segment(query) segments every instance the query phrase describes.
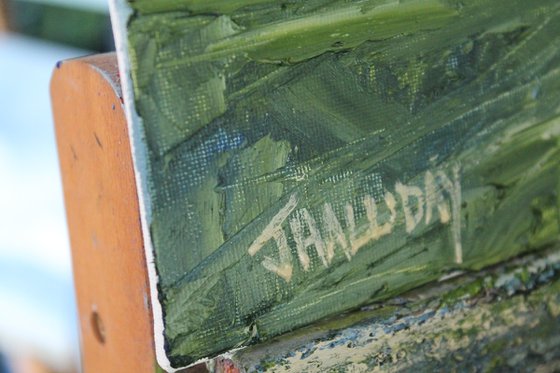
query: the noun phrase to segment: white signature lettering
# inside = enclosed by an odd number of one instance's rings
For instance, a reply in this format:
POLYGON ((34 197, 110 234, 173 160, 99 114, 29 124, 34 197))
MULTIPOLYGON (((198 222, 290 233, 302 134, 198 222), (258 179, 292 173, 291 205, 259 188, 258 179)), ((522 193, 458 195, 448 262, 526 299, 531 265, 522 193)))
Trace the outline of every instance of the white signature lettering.
POLYGON ((300 265, 305 272, 311 270, 311 261, 308 249, 313 248, 324 267, 329 267, 335 255, 336 247, 350 260, 354 257, 361 248, 368 244, 393 233, 400 210, 402 213, 405 231, 409 234, 413 232, 423 220, 425 224, 430 224, 437 213, 441 224, 451 224, 454 247, 455 262, 459 264, 463 262, 461 238, 461 222, 460 218, 461 190, 459 168, 453 167, 451 178, 442 171, 427 171, 424 176, 424 188, 414 185, 405 185, 399 182, 395 183, 395 191, 399 198, 401 208, 397 210, 397 200, 392 192, 386 191, 382 201, 376 201, 371 195, 365 195, 362 200, 368 223, 356 227, 355 214, 355 207, 351 202, 344 205, 344 220, 346 231, 334 211, 331 203, 324 203, 321 219, 319 223, 306 207, 297 209, 298 199, 296 194, 291 195, 287 203, 282 207, 248 249, 249 255, 254 256, 270 241, 274 239, 278 252, 278 261, 266 256, 261 263, 265 268, 281 277, 287 282, 291 281, 293 271, 292 256, 284 224, 288 220, 300 265), (383 202, 389 215, 381 221, 378 215, 378 206, 383 202))

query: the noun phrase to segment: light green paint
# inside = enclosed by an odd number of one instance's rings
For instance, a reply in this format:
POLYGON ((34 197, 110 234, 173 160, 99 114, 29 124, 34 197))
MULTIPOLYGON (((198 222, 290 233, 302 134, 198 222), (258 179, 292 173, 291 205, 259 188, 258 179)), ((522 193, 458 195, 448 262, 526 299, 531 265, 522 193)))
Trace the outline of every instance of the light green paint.
POLYGON ((151 237, 155 250, 168 354, 175 367, 230 349, 261 342, 332 315, 387 298, 437 279, 455 269, 477 270, 512 257, 556 244, 559 236, 560 96, 560 6, 554 0, 330 1, 189 1, 136 1, 132 6, 138 10, 128 26, 136 104, 149 150, 149 175, 152 207, 151 237), (404 202, 402 190, 420 190, 425 198, 430 173, 437 176, 433 190, 441 194, 442 212, 447 205, 449 218, 434 206, 431 219, 426 221, 426 204, 418 222, 409 220, 418 208, 404 202), (379 225, 393 217, 387 193, 393 194, 395 217, 389 233, 373 234, 350 254, 343 246, 372 231, 370 197, 375 199, 379 225), (298 221, 305 239, 315 229, 322 238, 305 250, 298 250, 298 221), (280 215, 282 223, 273 235, 263 233, 280 215), (339 224, 326 225, 325 204, 339 224), (271 271, 270 263, 281 264, 290 272, 271 271), (354 210, 355 236, 348 217, 349 205, 354 210))

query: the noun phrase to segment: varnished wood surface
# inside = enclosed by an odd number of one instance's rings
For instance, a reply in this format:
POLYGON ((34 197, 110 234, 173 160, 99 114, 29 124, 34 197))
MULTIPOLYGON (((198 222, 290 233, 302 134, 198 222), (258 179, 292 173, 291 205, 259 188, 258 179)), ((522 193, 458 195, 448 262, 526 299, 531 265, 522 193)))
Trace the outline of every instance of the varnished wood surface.
POLYGON ((6 5, 5 1, 7 0, 0 0, 0 32, 6 31, 7 29, 7 18, 6 5))
POLYGON ((137 195, 125 115, 121 97, 116 58, 115 54, 105 54, 58 63, 51 82, 51 94, 71 245, 81 333, 83 367, 85 373, 105 373, 118 372, 153 373, 156 369, 151 309, 137 195))

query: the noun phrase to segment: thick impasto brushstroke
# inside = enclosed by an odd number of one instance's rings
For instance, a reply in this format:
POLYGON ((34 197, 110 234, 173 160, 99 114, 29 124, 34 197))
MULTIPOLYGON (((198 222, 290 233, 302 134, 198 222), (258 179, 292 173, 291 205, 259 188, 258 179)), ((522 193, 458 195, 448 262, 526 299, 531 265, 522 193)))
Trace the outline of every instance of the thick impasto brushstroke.
POLYGON ((293 0, 280 2, 269 0, 135 0, 128 30, 135 98, 149 152, 149 173, 152 219, 150 226, 164 317, 167 354, 173 366, 182 366, 232 348, 253 344, 338 313, 403 292, 436 279, 453 270, 476 270, 529 251, 545 248, 559 241, 560 97, 560 4, 555 0, 293 0))

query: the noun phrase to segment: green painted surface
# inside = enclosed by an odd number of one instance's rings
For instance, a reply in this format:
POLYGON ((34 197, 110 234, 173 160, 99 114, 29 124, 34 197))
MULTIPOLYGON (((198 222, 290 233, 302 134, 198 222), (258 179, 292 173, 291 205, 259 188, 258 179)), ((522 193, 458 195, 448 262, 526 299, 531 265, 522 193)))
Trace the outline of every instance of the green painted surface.
POLYGON ((149 152, 149 176, 152 205, 151 237, 155 250, 168 355, 175 367, 236 347, 253 344, 369 302, 384 299, 441 277, 454 269, 476 270, 528 251, 544 248, 559 241, 560 93, 560 5, 555 0, 387 1, 250 1, 145 1, 130 3, 137 11, 128 25, 136 108, 143 121, 149 152))
MULTIPOLYGON (((263 344, 235 352, 227 362, 245 372, 385 372, 451 372, 456 371, 495 372, 525 372, 529 371, 556 372, 560 367, 560 254, 555 251, 542 257, 529 257, 504 264, 483 272, 460 277, 449 283, 434 284, 403 295, 384 303, 379 303, 347 316, 333 319, 263 344)), ((221 371, 220 359, 216 359, 216 373, 221 371)))
POLYGON ((65 6, 56 1, 14 0, 4 0, 6 12, 5 16, 10 31, 48 41, 80 48, 88 51, 105 52, 114 51, 114 44, 109 15, 106 11, 85 8, 79 4, 75 7, 69 6, 70 2, 65 6))

